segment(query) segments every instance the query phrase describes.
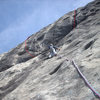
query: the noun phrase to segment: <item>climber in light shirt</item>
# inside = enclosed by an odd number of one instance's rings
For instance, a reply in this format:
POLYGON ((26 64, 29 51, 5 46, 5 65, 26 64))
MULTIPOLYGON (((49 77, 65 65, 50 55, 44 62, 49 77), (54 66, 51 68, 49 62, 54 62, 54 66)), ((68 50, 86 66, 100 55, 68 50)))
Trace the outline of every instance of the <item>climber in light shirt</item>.
POLYGON ((58 47, 56 47, 52 44, 50 44, 49 49, 50 49, 50 53, 49 58, 51 58, 57 55, 56 49, 57 51, 58 47))

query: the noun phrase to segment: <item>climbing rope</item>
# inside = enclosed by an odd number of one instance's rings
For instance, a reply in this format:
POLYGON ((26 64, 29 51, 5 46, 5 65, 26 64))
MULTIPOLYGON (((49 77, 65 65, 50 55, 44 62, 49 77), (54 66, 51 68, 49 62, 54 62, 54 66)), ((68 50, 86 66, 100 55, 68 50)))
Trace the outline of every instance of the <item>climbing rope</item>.
POLYGON ((73 30, 76 26, 76 10, 74 10, 74 19, 73 30))
POLYGON ((72 60, 72 63, 78 72, 81 77, 82 77, 84 81, 87 85, 92 91, 96 97, 100 98, 100 94, 93 88, 86 78, 82 73, 78 67, 74 60, 72 60))
POLYGON ((36 57, 32 55, 27 49, 27 47, 26 43, 27 45, 26 41, 31 37, 28 37, 25 41, 25 50, 32 58, 36 57))

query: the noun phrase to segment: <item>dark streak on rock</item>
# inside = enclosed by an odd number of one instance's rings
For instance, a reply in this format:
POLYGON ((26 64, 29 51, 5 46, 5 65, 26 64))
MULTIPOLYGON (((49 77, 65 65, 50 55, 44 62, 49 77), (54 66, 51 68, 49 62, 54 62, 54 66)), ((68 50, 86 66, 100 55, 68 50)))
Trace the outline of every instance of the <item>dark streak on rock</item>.
POLYGON ((57 72, 60 67, 62 66, 63 62, 59 64, 60 65, 56 67, 53 71, 49 73, 51 75, 57 72))

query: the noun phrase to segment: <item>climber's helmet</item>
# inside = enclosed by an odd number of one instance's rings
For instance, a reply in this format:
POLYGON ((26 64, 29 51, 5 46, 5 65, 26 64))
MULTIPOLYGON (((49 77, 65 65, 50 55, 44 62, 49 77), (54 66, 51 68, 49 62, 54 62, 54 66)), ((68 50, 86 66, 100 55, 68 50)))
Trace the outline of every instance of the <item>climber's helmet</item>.
POLYGON ((53 44, 50 44, 50 46, 53 46, 53 44))

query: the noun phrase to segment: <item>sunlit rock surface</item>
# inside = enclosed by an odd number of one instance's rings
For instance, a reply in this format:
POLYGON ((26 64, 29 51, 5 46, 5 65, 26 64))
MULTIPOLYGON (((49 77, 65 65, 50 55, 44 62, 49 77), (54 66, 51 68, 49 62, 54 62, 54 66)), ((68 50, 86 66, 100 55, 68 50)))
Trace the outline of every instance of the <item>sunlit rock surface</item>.
POLYGON ((33 58, 25 51, 25 42, 24 42, 13 49, 7 53, 0 55, 0 100, 99 100, 87 86, 79 75, 76 70, 72 64, 72 59, 74 59, 76 63, 79 67, 81 71, 85 76, 93 87, 100 93, 100 0, 95 0, 84 7, 80 8, 77 9, 76 14, 76 28, 73 29, 74 19, 74 11, 68 13, 55 22, 42 29, 38 32, 32 35, 26 42, 26 49, 33 55, 37 57, 33 58), (58 55, 50 59, 47 59, 48 55, 49 55, 48 46, 51 42, 52 43, 61 49, 58 51, 58 55))

